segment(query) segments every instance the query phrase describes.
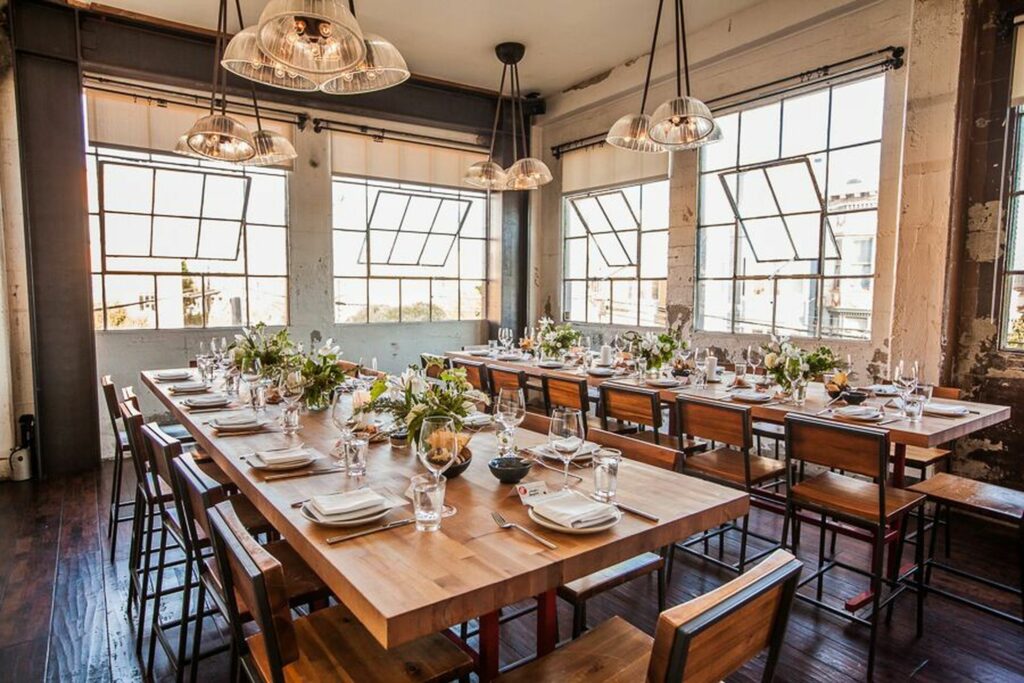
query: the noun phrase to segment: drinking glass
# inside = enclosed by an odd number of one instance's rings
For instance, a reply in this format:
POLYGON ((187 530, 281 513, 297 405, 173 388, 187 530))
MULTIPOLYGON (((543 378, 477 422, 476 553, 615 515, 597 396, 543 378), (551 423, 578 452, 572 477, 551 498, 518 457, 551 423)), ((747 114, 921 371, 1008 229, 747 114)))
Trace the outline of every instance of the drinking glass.
POLYGON ((637 373, 637 384, 643 384, 646 377, 648 361, 644 358, 640 357, 636 359, 637 373))
POLYGON ((555 408, 552 413, 549 431, 549 446, 564 464, 563 490, 569 490, 569 466, 584 444, 584 432, 582 416, 580 410, 567 408, 555 408))
POLYGON ((495 339, 491 339, 493 340, 488 340, 488 349, 491 356, 496 356, 499 349, 499 340, 495 339))
POLYGON ((756 376, 757 374, 757 369, 763 361, 762 355, 759 349, 756 346, 750 345, 747 348, 746 357, 746 361, 752 374, 756 376))
POLYGON ((916 393, 910 393, 903 400, 903 411, 905 415, 911 423, 917 423, 921 422, 923 411, 926 401, 923 395, 916 393))
POLYGON ((500 450, 502 456, 510 455, 514 448, 514 436, 515 430, 525 418, 526 412, 523 392, 520 388, 501 387, 495 405, 495 417, 502 426, 503 438, 499 438, 500 450))
MULTIPOLYGON (((453 419, 445 416, 430 416, 423 419, 418 438, 417 455, 424 465, 433 475, 436 481, 440 481, 442 474, 454 464, 459 450, 459 445, 453 419)), ((450 516, 456 513, 456 509, 452 506, 444 504, 443 516, 450 516)))
POLYGON ((695 387, 703 387, 707 386, 706 367, 707 350, 698 347, 693 349, 693 358, 694 366, 693 370, 694 380, 695 387))
POLYGON ((747 367, 746 363, 739 362, 735 364, 734 382, 738 383, 742 381, 745 382, 747 373, 747 367))
POLYGON ((366 472, 366 467, 368 447, 368 439, 362 437, 360 434, 350 439, 345 448, 345 465, 348 476, 353 477, 363 476, 366 472))
POLYGON ((288 435, 296 433, 301 429, 300 418, 300 403, 307 385, 307 378, 303 376, 302 371, 295 370, 282 372, 278 379, 277 390, 284 404, 281 419, 283 433, 288 435))
POLYGON ((593 458, 595 487, 594 498, 602 502, 609 502, 615 497, 617 482, 617 471, 622 458, 622 452, 617 449, 603 447, 596 452, 593 458))
POLYGON ((435 477, 430 475, 423 474, 412 477, 412 490, 416 531, 427 532, 439 531, 446 506, 444 502, 446 483, 446 479, 442 476, 435 477))
POLYGON ((331 420, 339 432, 339 438, 331 452, 332 457, 341 460, 344 465, 345 450, 353 434, 352 425, 354 415, 352 403, 349 397, 340 388, 335 390, 332 396, 331 411, 331 420))
POLYGON ((906 363, 901 359, 898 364, 893 379, 900 393, 904 409, 905 416, 913 418, 907 408, 910 395, 914 392, 917 386, 919 373, 917 360, 912 363, 906 363))

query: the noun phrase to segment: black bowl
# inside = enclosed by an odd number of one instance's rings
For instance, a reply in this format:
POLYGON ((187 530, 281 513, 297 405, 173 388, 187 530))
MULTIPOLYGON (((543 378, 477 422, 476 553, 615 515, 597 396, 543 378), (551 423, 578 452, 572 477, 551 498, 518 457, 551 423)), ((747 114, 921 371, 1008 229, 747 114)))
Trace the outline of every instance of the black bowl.
POLYGON ((869 397, 868 393, 860 391, 854 391, 848 390, 842 393, 843 400, 850 405, 858 405, 864 402, 869 397))
POLYGON ((525 459, 515 456, 504 456, 491 459, 488 464, 491 473, 503 483, 508 484, 515 484, 525 477, 530 470, 532 463, 525 459))
POLYGON ((470 453, 468 457, 462 462, 452 466, 443 472, 444 476, 448 479, 452 479, 457 477, 467 470, 472 461, 472 454, 470 453))

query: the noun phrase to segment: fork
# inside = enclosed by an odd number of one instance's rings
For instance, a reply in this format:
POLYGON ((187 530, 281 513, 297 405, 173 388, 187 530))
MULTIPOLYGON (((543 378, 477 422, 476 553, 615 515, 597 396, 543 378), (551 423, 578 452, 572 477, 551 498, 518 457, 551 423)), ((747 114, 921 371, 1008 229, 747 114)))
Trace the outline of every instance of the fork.
POLYGON ((536 541, 550 549, 557 549, 556 545, 545 539, 519 524, 507 521, 498 511, 493 511, 492 517, 498 526, 503 529, 515 529, 520 531, 529 536, 536 541))

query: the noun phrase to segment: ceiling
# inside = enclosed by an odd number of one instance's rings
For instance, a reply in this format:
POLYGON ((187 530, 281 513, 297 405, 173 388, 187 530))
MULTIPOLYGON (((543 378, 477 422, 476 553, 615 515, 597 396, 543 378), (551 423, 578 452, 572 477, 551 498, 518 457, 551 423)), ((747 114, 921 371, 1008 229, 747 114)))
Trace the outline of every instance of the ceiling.
MULTIPOLYGON (((528 48, 520 68, 523 93, 537 91, 547 96, 594 76, 649 50, 656 8, 655 0, 360 0, 355 5, 362 30, 383 35, 399 48, 414 74, 495 91, 500 74, 500 65, 493 53, 493 45, 505 41, 522 41, 528 48)), ((98 0, 95 5, 113 7, 170 21, 213 29, 216 25, 218 0, 98 0)), ((687 0, 687 32, 693 32, 764 0, 687 0)), ((268 0, 241 0, 246 25, 254 24, 268 0)), ((659 45, 671 41, 671 18, 663 16, 659 45)), ((230 21, 229 30, 235 33, 238 22, 230 21)))

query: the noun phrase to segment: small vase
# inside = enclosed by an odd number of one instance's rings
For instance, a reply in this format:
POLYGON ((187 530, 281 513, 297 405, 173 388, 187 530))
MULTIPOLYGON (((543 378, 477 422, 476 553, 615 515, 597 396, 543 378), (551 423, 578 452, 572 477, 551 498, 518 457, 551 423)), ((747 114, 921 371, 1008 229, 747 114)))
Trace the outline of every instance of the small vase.
POLYGON ((793 388, 792 393, 793 399, 793 403, 798 406, 803 406, 806 402, 807 380, 799 380, 793 383, 793 388))
POLYGON ((312 413, 321 412, 330 407, 330 399, 328 394, 318 392, 314 394, 307 394, 304 400, 307 410, 312 413))

